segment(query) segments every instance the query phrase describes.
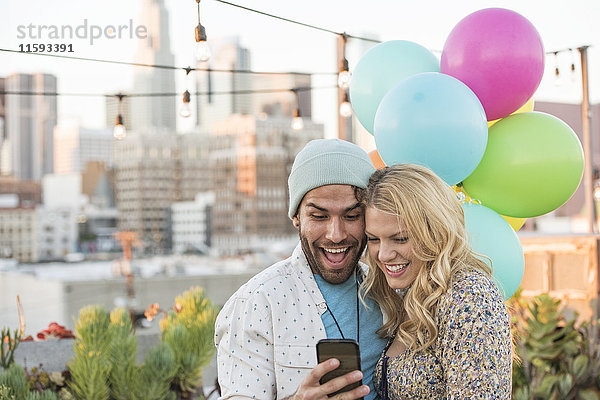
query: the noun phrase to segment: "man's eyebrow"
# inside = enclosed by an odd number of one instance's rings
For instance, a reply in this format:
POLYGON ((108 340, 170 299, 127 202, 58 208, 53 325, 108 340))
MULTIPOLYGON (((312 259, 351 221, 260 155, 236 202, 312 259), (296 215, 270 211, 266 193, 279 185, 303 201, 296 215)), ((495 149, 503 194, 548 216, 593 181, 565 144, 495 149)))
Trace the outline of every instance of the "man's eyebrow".
POLYGON ((317 209, 323 212, 327 212, 327 209, 322 207, 318 206, 315 204, 311 202, 310 202, 305 205, 308 207, 312 207, 317 209))
POLYGON ((350 212, 357 208, 361 207, 361 203, 359 202, 357 202, 357 203, 350 207, 345 210, 346 212, 350 212))
MULTIPOLYGON (((306 204, 306 207, 311 207, 315 208, 320 211, 325 212, 329 211, 328 210, 327 208, 321 207, 311 202, 310 202, 306 204)), ((352 211, 357 208, 361 207, 361 203, 359 202, 358 202, 357 203, 345 209, 344 212, 347 213, 352 211)))

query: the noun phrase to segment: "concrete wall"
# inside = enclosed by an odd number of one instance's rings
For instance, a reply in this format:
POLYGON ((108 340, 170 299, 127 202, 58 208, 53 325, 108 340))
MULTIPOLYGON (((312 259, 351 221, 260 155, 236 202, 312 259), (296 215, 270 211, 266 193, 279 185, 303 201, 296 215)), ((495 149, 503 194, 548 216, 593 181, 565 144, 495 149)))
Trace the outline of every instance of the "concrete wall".
MULTIPOLYGON (((109 311, 127 299, 125 278, 118 278, 107 280, 69 282, 43 280, 31 275, 0 272, 0 327, 7 326, 15 330, 19 325, 16 302, 16 296, 19 295, 23 306, 26 325, 26 333, 34 336, 40 331, 47 328, 50 322, 56 322, 72 330, 75 328, 75 321, 81 308, 93 304, 102 305, 109 311)), ((158 302, 163 309, 170 309, 174 305, 175 297, 194 286, 204 287, 207 295, 215 305, 222 306, 225 302, 238 288, 256 273, 252 273, 194 276, 176 276, 172 277, 134 278, 135 300, 135 310, 142 313, 150 304, 158 302)), ((158 332, 158 324, 154 324, 149 332, 158 332)))
POLYGON ((14 329, 19 328, 19 322, 16 298, 18 294, 23 308, 26 325, 26 333, 34 336, 39 331, 47 328, 49 323, 55 321, 63 325, 67 319, 71 322, 70 316, 66 313, 63 283, 59 281, 43 280, 28 274, 0 273, 0 327, 7 327, 14 329))

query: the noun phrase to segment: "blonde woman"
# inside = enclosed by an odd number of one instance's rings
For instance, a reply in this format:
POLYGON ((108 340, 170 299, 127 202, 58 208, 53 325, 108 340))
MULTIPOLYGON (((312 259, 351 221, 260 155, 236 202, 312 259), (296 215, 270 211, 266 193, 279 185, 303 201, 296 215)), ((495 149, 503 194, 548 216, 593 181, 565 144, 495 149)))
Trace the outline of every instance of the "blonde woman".
POLYGON ((466 236, 463 211, 454 191, 430 170, 421 166, 406 164, 392 166, 375 172, 371 177, 365 194, 369 273, 362 286, 364 294, 377 300, 387 320, 378 332, 388 343, 376 367, 374 383, 381 399, 509 399, 511 395, 511 374, 512 368, 511 337, 508 313, 501 294, 491 278, 491 269, 471 249, 466 236))

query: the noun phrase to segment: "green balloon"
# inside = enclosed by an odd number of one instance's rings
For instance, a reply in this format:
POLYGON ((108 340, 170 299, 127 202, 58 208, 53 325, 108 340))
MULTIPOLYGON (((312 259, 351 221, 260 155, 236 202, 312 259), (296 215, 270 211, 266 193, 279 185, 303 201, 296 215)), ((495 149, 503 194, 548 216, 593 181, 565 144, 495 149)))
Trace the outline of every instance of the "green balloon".
POLYGON ((464 188, 470 197, 480 200, 482 204, 505 216, 527 218, 543 215, 563 205, 573 194, 579 185, 583 175, 584 163, 583 149, 577 136, 567 124, 558 118, 549 114, 538 112, 526 112, 506 117, 490 127, 486 150, 480 163, 472 174, 463 181, 464 188))

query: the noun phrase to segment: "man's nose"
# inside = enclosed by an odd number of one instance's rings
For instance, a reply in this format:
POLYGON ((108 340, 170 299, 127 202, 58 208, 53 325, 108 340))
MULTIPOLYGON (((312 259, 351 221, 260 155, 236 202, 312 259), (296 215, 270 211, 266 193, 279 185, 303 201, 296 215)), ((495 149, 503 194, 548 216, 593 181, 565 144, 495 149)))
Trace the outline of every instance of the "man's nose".
POLYGON ((344 223, 341 219, 342 218, 334 217, 329 221, 326 238, 334 243, 338 243, 346 239, 347 235, 346 229, 344 223))

